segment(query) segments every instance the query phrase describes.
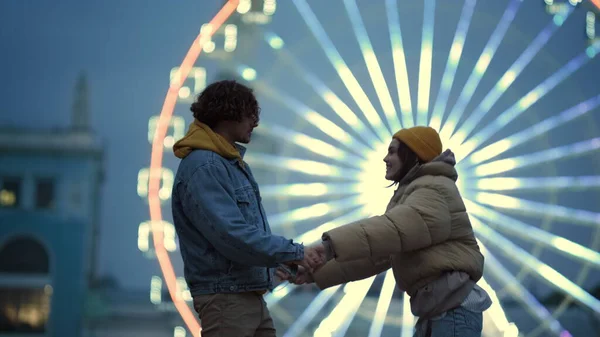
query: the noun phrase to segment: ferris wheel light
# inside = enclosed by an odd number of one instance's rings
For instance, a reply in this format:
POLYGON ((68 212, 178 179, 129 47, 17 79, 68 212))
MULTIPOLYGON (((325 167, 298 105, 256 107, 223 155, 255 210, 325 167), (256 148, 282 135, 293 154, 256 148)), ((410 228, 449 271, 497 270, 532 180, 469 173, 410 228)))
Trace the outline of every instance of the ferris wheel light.
POLYGON ((251 8, 252 4, 252 1, 250 0, 239 0, 239 3, 237 8, 237 12, 241 14, 244 14, 249 12, 251 8))
POLYGON ((317 40, 342 81, 361 110, 366 118, 376 131, 381 140, 387 139, 391 136, 390 132, 384 125, 381 118, 356 78, 325 31, 322 25, 306 1, 307 0, 293 0, 292 2, 296 7, 310 30, 317 40))
POLYGON ((151 279, 150 295, 150 299, 153 304, 160 304, 162 301, 162 279, 158 276, 153 276, 151 279))
POLYGON ((588 11, 586 15, 586 33, 589 39, 591 40, 595 39, 596 35, 595 31, 596 19, 596 14, 590 11, 588 11))
POLYGON ((384 77, 377 57, 374 51, 357 4, 355 0, 345 0, 344 4, 352 24, 353 29, 361 50, 368 72, 381 104, 385 116, 391 128, 394 132, 400 129, 401 125, 388 87, 384 77))
POLYGON ((456 102, 452 108, 447 119, 448 121, 441 129, 440 134, 449 139, 454 133, 460 117, 466 109, 467 105, 481 80, 485 74, 490 63, 507 31, 515 17, 522 3, 520 0, 512 0, 502 16, 498 25, 493 32, 469 77, 460 94, 456 102))
POLYGON ((564 23, 565 19, 565 17, 561 15, 556 15, 553 17, 553 21, 557 26, 561 26, 564 23))
POLYGON ((263 7, 263 13, 268 16, 273 16, 276 10, 276 0, 264 0, 263 7))
MULTIPOLYGON (((458 67, 464 48, 464 44, 474 11, 476 0, 469 0, 464 3, 460 16, 460 19, 456 30, 450 51, 448 60, 443 74, 441 88, 437 96, 429 125, 440 133, 443 117, 458 67)), ((449 132, 446 132, 445 137, 450 137, 449 132)))
MULTIPOLYGON (((504 74, 494 87, 468 117, 461 127, 453 137, 459 143, 463 143, 471 132, 475 129, 478 124, 500 98, 502 95, 533 59, 534 57, 549 40, 552 35, 558 30, 558 26, 552 23, 546 26, 536 37, 526 49, 504 74)), ((450 129, 454 131, 454 123, 450 121, 451 125, 450 129)), ((570 15, 572 11, 568 11, 567 15, 570 15)), ((468 149, 467 154, 472 150, 468 149)))
POLYGON ((269 36, 268 38, 268 42, 270 46, 274 49, 281 49, 284 45, 284 41, 278 36, 269 36))
POLYGON ((146 222, 141 222, 138 228, 138 249, 143 252, 148 252, 149 248, 149 242, 150 228, 148 223, 146 222))
POLYGON ((428 124, 428 117, 431 83, 431 75, 433 56, 433 37, 435 9, 435 1, 431 0, 426 0, 425 5, 422 32, 421 51, 420 55, 419 70, 417 104, 417 125, 424 125, 428 124))
POLYGON ((183 99, 185 99, 189 97, 191 93, 191 91, 189 87, 181 87, 179 91, 179 97, 183 99))
POLYGON ((186 337, 186 331, 183 327, 179 326, 178 326, 174 328, 174 332, 173 337, 186 337))
POLYGON ((242 66, 241 68, 240 66, 239 72, 243 79, 247 81, 253 81, 256 79, 257 75, 257 73, 255 69, 248 67, 242 66))

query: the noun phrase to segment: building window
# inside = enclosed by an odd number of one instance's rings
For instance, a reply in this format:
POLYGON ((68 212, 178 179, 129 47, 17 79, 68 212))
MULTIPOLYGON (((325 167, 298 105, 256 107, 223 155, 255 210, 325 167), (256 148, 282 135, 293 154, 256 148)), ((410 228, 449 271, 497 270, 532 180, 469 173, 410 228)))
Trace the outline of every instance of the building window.
POLYGON ((46 331, 50 314, 50 305, 52 298, 52 288, 50 276, 50 260, 45 247, 38 241, 30 237, 23 236, 12 239, 0 247, 0 334, 5 332, 18 333, 42 333, 46 331))
POLYGON ((17 177, 6 177, 2 178, 0 188, 0 208, 11 208, 18 207, 20 204, 22 179, 17 177))
POLYGON ((11 240, 0 248, 0 273, 5 274, 20 274, 47 275, 49 272, 49 258, 45 247, 36 240, 28 237, 23 236, 11 240))
POLYGON ((36 183, 36 207, 42 209, 49 209, 54 208, 55 204, 55 182, 51 179, 38 179, 36 183))
POLYGON ((41 333, 45 332, 49 317, 50 311, 50 304, 52 293, 52 287, 48 285, 41 288, 27 287, 29 288, 18 288, 6 287, 0 288, 0 303, 1 307, 0 318, 0 332, 31 333, 41 333))
POLYGON ((0 333, 46 333, 51 307, 52 289, 49 271, 49 256, 44 246, 35 239, 28 237, 16 237, 0 247, 0 333))

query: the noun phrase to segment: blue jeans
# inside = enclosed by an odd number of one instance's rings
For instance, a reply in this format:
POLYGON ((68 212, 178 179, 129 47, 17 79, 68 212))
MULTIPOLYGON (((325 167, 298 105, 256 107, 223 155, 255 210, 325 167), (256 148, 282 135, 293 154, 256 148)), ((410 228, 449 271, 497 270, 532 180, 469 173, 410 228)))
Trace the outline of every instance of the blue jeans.
POLYGON ((415 333, 413 337, 481 337, 483 320, 482 313, 478 313, 459 307, 446 312, 445 316, 441 318, 431 319, 427 320, 419 319, 415 327, 415 333))

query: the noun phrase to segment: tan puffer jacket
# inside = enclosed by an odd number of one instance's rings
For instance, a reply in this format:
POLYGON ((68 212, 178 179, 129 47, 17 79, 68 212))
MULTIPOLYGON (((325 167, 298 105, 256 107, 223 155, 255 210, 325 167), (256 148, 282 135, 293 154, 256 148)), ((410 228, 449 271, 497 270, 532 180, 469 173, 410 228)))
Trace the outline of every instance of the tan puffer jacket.
POLYGON ((464 271, 476 282, 482 277, 484 260, 478 246, 463 202, 455 183, 457 179, 454 156, 449 149, 433 161, 422 165, 412 170, 400 184, 389 203, 385 214, 358 221, 332 230, 323 234, 331 241, 336 257, 313 274, 316 284, 322 289, 336 285, 369 277, 380 273, 392 267, 397 284, 411 296, 420 288, 438 278, 446 271, 464 271))

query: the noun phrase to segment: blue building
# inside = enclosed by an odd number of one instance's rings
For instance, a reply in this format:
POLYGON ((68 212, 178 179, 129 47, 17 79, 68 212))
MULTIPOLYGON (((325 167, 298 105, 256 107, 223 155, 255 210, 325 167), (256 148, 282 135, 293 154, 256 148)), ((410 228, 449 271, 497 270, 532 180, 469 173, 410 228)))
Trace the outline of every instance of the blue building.
POLYGON ((0 336, 32 336, 77 337, 82 334, 84 303, 89 283, 94 277, 100 190, 103 174, 103 150, 89 126, 86 80, 82 76, 77 83, 73 109, 72 124, 69 128, 48 130, 9 128, 0 129, 0 336))

